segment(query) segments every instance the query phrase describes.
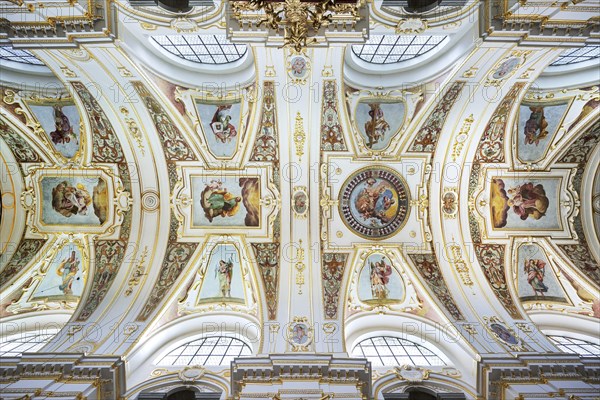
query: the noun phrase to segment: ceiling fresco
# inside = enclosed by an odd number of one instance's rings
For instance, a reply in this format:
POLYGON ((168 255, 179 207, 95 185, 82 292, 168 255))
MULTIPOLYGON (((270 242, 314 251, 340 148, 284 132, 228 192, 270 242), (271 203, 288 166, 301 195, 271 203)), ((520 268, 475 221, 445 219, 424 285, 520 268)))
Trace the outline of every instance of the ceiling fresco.
MULTIPOLYGON (((597 206, 600 158, 600 94, 596 83, 543 88, 536 80, 563 49, 520 46, 517 42, 480 42, 464 51, 458 60, 419 84, 417 72, 389 71, 390 79, 415 78, 412 84, 382 86, 380 71, 350 70, 350 49, 340 45, 297 50, 253 44, 235 67, 195 71, 154 55, 157 65, 147 62, 151 50, 103 41, 79 45, 77 49, 32 49, 62 88, 42 91, 2 81, 0 124, 2 170, 1 195, 0 317, 11 323, 44 315, 61 315, 62 329, 44 351, 124 356, 132 399, 147 382, 185 373, 180 367, 153 365, 159 350, 216 327, 225 331, 252 330, 252 355, 325 353, 342 358, 369 332, 409 331, 403 324, 418 321, 417 336, 431 326, 453 337, 452 364, 427 367, 427 371, 379 369, 373 373, 373 388, 414 375, 443 384, 456 379, 470 395, 479 390, 471 360, 492 355, 536 354, 559 351, 542 331, 541 316, 569 315, 596 324, 600 315, 600 241, 597 206)), ((164 19, 140 8, 134 21, 122 37, 139 31, 148 37, 170 31, 164 19)), ((204 371, 221 390, 235 371, 223 366, 204 371)), ((456 34, 460 27, 448 19, 446 28, 426 25, 419 32, 456 34)), ((392 7, 375 9, 376 22, 394 16, 392 7)), ((384 33, 403 33, 408 27, 388 21, 384 33)), ((120 5, 119 18, 135 11, 120 5)))

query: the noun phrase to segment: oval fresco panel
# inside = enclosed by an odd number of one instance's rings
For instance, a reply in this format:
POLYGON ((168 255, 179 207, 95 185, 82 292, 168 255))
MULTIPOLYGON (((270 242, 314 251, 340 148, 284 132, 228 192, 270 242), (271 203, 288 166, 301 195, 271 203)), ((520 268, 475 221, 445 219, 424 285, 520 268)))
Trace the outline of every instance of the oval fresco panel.
POLYGON ((382 254, 372 254, 367 259, 359 275, 358 288, 358 296, 360 300, 368 304, 382 304, 397 303, 401 302, 404 296, 404 286, 401 278, 398 272, 393 266, 389 258, 382 254))
POLYGON ((358 235, 367 238, 383 238, 391 236, 404 226, 408 215, 410 196, 405 180, 396 171, 382 167, 368 167, 353 174, 343 185, 340 192, 340 213, 345 224, 358 235))
POLYGON ((492 78, 498 80, 504 79, 507 76, 518 66, 521 61, 520 57, 510 57, 501 63, 493 73, 492 78))
POLYGON ((382 150, 388 147, 391 141, 399 132, 404 122, 406 110, 404 102, 399 100, 395 102, 376 100, 361 100, 356 107, 354 118, 359 132, 364 142, 366 147, 372 150, 382 150))

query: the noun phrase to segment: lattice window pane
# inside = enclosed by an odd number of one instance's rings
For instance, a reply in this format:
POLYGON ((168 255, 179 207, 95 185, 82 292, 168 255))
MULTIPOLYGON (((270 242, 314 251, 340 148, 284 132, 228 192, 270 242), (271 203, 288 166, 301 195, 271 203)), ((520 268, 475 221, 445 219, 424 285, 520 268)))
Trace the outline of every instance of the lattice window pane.
POLYGON ((580 48, 570 49, 563 51, 554 62, 551 63, 550 66, 554 66, 569 65, 587 61, 593 59, 600 57, 600 45, 587 45, 580 48))
POLYGON ((370 39, 364 45, 353 45, 352 50, 357 57, 367 62, 377 64, 390 64, 409 60, 422 55, 430 51, 443 42, 446 36, 425 36, 427 35, 411 36, 379 35, 371 35, 370 39))
POLYGON ((2 338, 0 338, 0 357, 19 357, 25 352, 35 352, 41 349, 45 345, 58 333, 58 329, 50 329, 42 332, 28 332, 17 334, 2 338))
POLYGON ((26 50, 17 49, 7 46, 2 46, 0 49, 0 59, 26 64, 44 66, 42 65, 46 65, 30 52, 26 50))
POLYGON ((240 339, 222 336, 197 339, 184 344, 172 350, 159 361, 157 365, 213 365, 218 366, 225 365, 229 365, 232 359, 239 356, 248 356, 252 354, 249 345, 240 339))
POLYGON ((585 357, 596 357, 600 356, 600 345, 598 344, 579 339, 572 338, 563 336, 558 336, 555 335, 547 337, 555 343, 560 350, 566 353, 576 354, 585 357))
POLYGON ((224 35, 163 35, 161 36, 152 36, 152 39, 166 51, 175 56, 192 62, 206 64, 224 64, 237 61, 243 57, 247 51, 247 45, 235 45, 228 41, 224 35))
POLYGON ((385 336, 381 336, 366 339, 357 344, 351 353, 355 357, 365 357, 371 362, 373 366, 397 366, 409 364, 414 365, 446 365, 446 363, 436 354, 423 346, 408 340, 385 336))

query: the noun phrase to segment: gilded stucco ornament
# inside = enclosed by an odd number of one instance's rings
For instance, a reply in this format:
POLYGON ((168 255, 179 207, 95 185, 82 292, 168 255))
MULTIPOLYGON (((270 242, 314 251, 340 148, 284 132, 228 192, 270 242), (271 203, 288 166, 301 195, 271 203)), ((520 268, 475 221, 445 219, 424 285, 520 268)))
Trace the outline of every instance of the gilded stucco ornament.
POLYGON ((396 34, 419 34, 423 32, 427 29, 428 25, 427 21, 422 19, 414 18, 409 18, 405 19, 401 19, 396 26, 395 31, 396 34))
POLYGON ((419 383, 425 380, 429 380, 429 374, 431 370, 413 366, 409 365, 403 365, 405 366, 395 368, 395 373, 399 379, 407 381, 411 383, 419 383))
POLYGON ((507 79, 516 73, 516 72, 526 61, 528 56, 534 52, 530 50, 513 50, 510 54, 498 62, 491 70, 484 84, 485 87, 492 86, 498 87, 507 79))
POLYGON ((184 17, 178 17, 172 19, 170 25, 172 29, 179 33, 189 33, 194 32, 198 30, 198 26, 197 22, 191 19, 184 17))
POLYGON ((178 376, 181 381, 186 382, 194 382, 200 380, 204 376, 206 372, 206 367, 199 365, 195 366, 187 366, 182 370, 178 372, 178 376))
POLYGON ((309 351, 313 341, 314 334, 314 330, 307 317, 302 317, 296 316, 288 326, 286 334, 286 339, 290 345, 292 352, 304 352, 309 351))

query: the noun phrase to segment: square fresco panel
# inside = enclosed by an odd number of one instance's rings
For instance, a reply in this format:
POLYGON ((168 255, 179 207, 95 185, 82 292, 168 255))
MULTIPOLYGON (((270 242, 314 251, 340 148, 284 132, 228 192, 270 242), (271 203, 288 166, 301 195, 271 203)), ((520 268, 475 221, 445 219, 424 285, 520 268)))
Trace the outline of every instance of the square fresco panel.
POLYGON ((566 296, 544 251, 536 244, 525 244, 518 247, 517 264, 517 272, 518 290, 519 298, 523 301, 554 301, 564 303, 568 303, 566 296))
POLYGON ((240 257, 238 250, 234 245, 228 244, 224 245, 218 245, 212 250, 204 278, 199 295, 199 303, 214 302, 238 302, 243 303, 245 298, 241 274, 240 257))
POLYGON ((260 223, 260 183, 258 177, 215 176, 195 176, 191 177, 192 185, 192 213, 193 211, 192 222, 193 227, 213 227, 217 226, 230 227, 258 227, 260 223))
POLYGON ((196 100, 196 107, 206 142, 211 152, 217 157, 232 157, 236 150, 241 127, 241 101, 213 103, 207 103, 196 100))
POLYGON ((82 262, 83 258, 80 248, 76 246, 65 245, 56 255, 48 267, 46 274, 35 290, 32 298, 80 297, 83 291, 85 285, 82 262))
POLYGON ((45 225, 101 226, 106 220, 109 206, 108 191, 106 183, 103 179, 96 177, 50 177, 44 176, 41 181, 41 190, 43 195, 41 207, 42 212, 41 219, 45 225))
POLYGON ((496 177, 491 180, 490 191, 490 210, 493 228, 497 229, 514 230, 561 230, 559 203, 559 192, 562 178, 537 178, 526 177, 522 178, 496 177))
POLYGON ((80 116, 74 103, 62 103, 38 105, 30 105, 30 109, 40 124, 55 149, 66 158, 73 158, 80 148, 80 116))
POLYGON ((543 159, 556 133, 560 127, 569 105, 569 101, 562 102, 564 103, 549 105, 546 103, 531 103, 525 102, 521 103, 519 113, 517 143, 517 155, 520 160, 526 162, 535 162, 543 159))
POLYGON ((388 147, 392 139, 399 131, 402 127, 405 117, 405 105, 402 101, 392 102, 374 101, 360 101, 357 106, 355 112, 355 119, 358 130, 365 143, 366 147, 372 150, 382 150, 388 147))

